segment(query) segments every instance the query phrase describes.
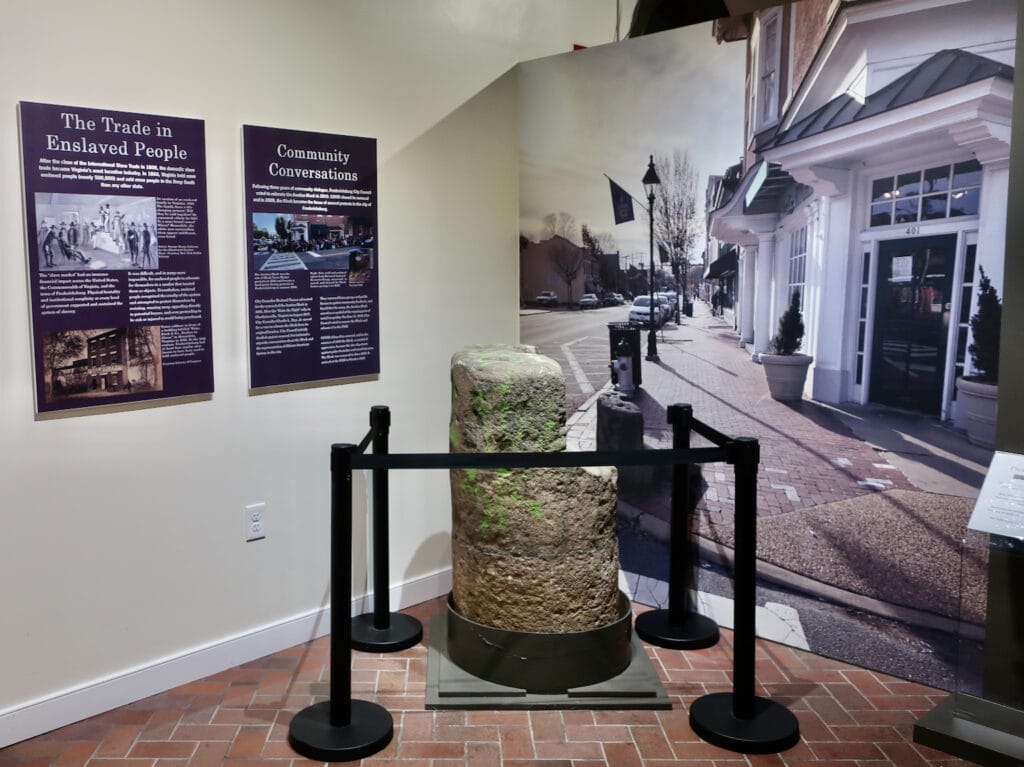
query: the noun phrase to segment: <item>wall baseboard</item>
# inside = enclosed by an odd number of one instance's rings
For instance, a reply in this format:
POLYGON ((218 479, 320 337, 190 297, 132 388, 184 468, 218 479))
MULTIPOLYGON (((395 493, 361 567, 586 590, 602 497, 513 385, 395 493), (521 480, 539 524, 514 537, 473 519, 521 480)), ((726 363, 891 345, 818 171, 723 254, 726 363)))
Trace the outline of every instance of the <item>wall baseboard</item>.
MULTIPOLYGON (((304 613, 134 668, 82 685, 0 711, 0 748, 105 712, 325 635, 329 632, 330 606, 304 613)), ((391 587, 389 597, 393 609, 401 609, 448 593, 451 588, 451 569, 447 568, 426 576, 391 587)), ((352 599, 351 611, 354 616, 373 609, 372 594, 352 599)))

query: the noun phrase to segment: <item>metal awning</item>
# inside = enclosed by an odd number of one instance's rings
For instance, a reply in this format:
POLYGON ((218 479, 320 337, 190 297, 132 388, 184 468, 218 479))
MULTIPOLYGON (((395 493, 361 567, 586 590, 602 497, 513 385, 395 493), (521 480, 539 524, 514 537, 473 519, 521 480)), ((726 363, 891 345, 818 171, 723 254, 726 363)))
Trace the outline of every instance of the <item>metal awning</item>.
POLYGON ((710 263, 703 277, 705 280, 718 279, 728 277, 735 273, 738 265, 738 250, 735 248, 730 248, 727 252, 716 260, 710 263))
POLYGON ((744 195, 744 203, 743 210, 745 214, 774 213, 779 212, 779 199, 797 183, 790 174, 782 170, 779 163, 773 163, 763 160, 751 170, 753 177, 744 195))
POLYGON ((861 101, 844 93, 770 138, 755 150, 760 153, 770 149, 804 139, 976 82, 994 77, 1013 81, 1014 71, 1012 67, 963 50, 953 49, 938 52, 905 74, 861 101))

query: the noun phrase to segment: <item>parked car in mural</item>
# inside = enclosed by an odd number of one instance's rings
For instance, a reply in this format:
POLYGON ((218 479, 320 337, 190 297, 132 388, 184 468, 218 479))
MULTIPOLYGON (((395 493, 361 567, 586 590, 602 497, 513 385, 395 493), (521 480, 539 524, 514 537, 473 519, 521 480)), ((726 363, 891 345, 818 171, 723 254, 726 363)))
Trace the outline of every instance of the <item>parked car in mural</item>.
POLYGON ((596 294, 592 293, 586 293, 581 298, 578 305, 580 309, 588 309, 597 308, 600 306, 600 302, 596 294))
POLYGON ((535 304, 543 306, 558 306, 558 299, 556 294, 552 291, 543 291, 535 297, 535 304))
POLYGON ((665 292, 660 292, 656 294, 656 299, 660 299, 666 320, 678 321, 678 308, 677 293, 670 291, 665 292))
MULTIPOLYGON (((629 321, 645 324, 649 324, 651 320, 651 303, 650 296, 646 295, 636 297, 629 312, 629 321)), ((663 318, 661 308, 656 297, 653 309, 653 321, 656 326, 660 326, 663 322, 663 318)))
POLYGON ((602 306, 617 306, 624 305, 625 300, 621 293, 613 292, 606 292, 602 298, 602 306))

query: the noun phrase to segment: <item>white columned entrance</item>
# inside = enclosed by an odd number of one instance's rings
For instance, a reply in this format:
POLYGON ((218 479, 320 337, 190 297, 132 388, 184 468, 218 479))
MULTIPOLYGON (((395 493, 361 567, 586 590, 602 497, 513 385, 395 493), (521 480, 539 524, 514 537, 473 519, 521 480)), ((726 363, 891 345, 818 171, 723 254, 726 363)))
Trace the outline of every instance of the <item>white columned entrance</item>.
POLYGON ((775 243, 774 232, 757 232, 758 241, 755 276, 754 318, 753 339, 755 356, 767 352, 773 332, 772 303, 772 288, 774 280, 775 243))
POLYGON ((743 247, 740 255, 741 265, 739 320, 740 338, 740 344, 748 344, 753 342, 754 336, 754 319, 755 273, 755 259, 756 249, 749 247, 743 247))

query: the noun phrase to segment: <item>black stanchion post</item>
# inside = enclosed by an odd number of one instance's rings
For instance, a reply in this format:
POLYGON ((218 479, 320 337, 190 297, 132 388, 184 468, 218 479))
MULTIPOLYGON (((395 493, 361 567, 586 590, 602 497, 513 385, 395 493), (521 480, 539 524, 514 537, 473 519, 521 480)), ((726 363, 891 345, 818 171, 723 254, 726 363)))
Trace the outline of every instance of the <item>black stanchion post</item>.
MULTIPOLYGON (((374 468, 372 472, 373 502, 372 517, 373 541, 373 581, 374 609, 372 613, 364 613, 352 619, 352 643, 355 649, 371 652, 396 652, 417 644, 422 638, 423 633, 422 624, 416 618, 390 611, 389 588, 389 505, 388 472, 387 468, 374 468)), ((370 423, 373 436, 372 447, 375 455, 384 455, 388 454, 388 439, 390 424, 390 409, 386 406, 373 406, 370 411, 370 423)))
POLYGON ((734 632, 734 669, 733 692, 708 694, 698 699, 690 706, 690 725, 699 736, 712 744, 738 752, 762 754, 780 752, 798 743, 800 738, 798 720, 784 705, 755 695, 756 526, 757 522, 757 474, 759 459, 759 445, 755 439, 740 438, 729 444, 735 474, 734 632))
MULTIPOLYGON (((649 611, 638 616, 635 623, 636 634, 643 640, 660 647, 691 650, 713 646, 719 639, 718 626, 712 619, 695 612, 691 592, 696 586, 695 570, 698 554, 693 536, 689 464, 674 464, 672 468, 672 492, 670 548, 669 605, 667 609, 649 611)), ((675 404, 668 407, 668 421, 673 427, 673 449, 690 449, 692 405, 675 404)))
POLYGON ((351 460, 354 446, 349 444, 334 444, 331 450, 331 582, 330 699, 305 708, 294 716, 289 727, 289 742, 298 753, 312 760, 335 762, 358 760, 378 752, 389 744, 393 736, 393 719, 387 710, 374 702, 351 699, 351 622, 350 617, 352 549, 352 475, 351 460))

